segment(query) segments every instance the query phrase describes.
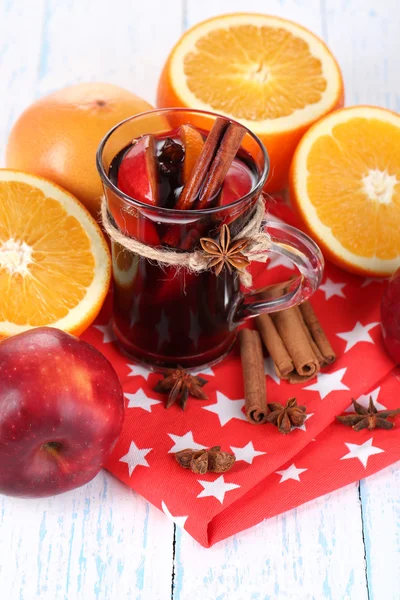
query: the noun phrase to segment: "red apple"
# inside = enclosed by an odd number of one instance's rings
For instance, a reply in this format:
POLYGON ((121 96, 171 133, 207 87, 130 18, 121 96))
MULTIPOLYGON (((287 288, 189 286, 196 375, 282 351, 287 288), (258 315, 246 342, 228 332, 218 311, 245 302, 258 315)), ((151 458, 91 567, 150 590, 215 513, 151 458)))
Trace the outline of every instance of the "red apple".
POLYGON ((97 474, 108 457, 120 433, 124 410, 123 392, 117 375, 108 360, 98 351, 86 342, 57 329, 41 327, 23 332, 0 343, 0 493, 25 497, 36 497, 53 495, 81 486, 89 481, 97 474))
POLYGON ((127 152, 121 162, 118 173, 118 186, 120 190, 134 199, 152 205, 156 205, 158 200, 158 168, 156 156, 155 139, 150 135, 146 135, 137 140, 127 152))
POLYGON ((385 345, 389 353, 398 365, 400 362, 400 268, 392 276, 383 294, 381 302, 381 320, 383 336, 385 345))

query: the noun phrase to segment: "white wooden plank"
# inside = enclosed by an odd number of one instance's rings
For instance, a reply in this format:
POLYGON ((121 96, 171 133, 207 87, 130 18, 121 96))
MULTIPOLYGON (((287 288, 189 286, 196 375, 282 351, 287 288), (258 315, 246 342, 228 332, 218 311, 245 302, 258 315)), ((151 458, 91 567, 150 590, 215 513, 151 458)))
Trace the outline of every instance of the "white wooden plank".
POLYGON ((200 2, 197 0, 188 0, 185 21, 185 25, 189 27, 202 20, 220 14, 238 12, 257 12, 282 17, 296 22, 308 28, 318 35, 322 37, 322 23, 320 7, 320 0, 214 0, 211 2, 200 2))
POLYGON ((361 494, 363 514, 363 525, 369 590, 371 599, 397 600, 400 596, 400 463, 396 464, 361 482, 361 494))
POLYGON ((46 24, 44 28, 43 46, 44 50, 39 72, 38 93, 41 95, 69 84, 85 81, 105 81, 120 85, 154 103, 157 83, 164 62, 171 48, 182 32, 182 4, 180 0, 166 3, 162 0, 147 0, 143 2, 128 0, 119 0, 113 3, 106 0, 72 0, 65 2, 50 0, 48 4, 46 24))
POLYGON ((158 510, 127 488, 106 472, 102 472, 88 485, 62 495, 47 499, 31 500, 0 497, 0 580, 1 598, 8 600, 19 598, 29 600, 38 597, 44 600, 86 600, 90 599, 109 600, 113 598, 157 600, 169 600, 171 587, 173 524, 158 510))
POLYGON ((44 0, 37 0, 33 2, 14 2, 7 0, 0 0, 0 96, 1 100, 0 121, 0 167, 3 163, 6 138, 11 125, 22 109, 34 99, 36 86, 37 73, 41 52, 41 36, 43 27, 44 9, 44 0))
POLYGON ((207 600, 267 600, 271 599, 308 600, 327 598, 346 600, 364 600, 368 599, 364 566, 364 552, 362 538, 360 504, 357 492, 357 483, 302 506, 297 509, 266 521, 258 526, 215 545, 211 550, 202 548, 184 532, 179 531, 177 535, 175 561, 174 600, 187 600, 192 597, 207 600))
POLYGON ((380 2, 373 0, 325 0, 326 12, 326 35, 329 46, 336 56, 344 74, 346 104, 369 104, 383 106, 396 111, 400 111, 400 57, 399 48, 400 6, 398 0, 387 0, 380 2))

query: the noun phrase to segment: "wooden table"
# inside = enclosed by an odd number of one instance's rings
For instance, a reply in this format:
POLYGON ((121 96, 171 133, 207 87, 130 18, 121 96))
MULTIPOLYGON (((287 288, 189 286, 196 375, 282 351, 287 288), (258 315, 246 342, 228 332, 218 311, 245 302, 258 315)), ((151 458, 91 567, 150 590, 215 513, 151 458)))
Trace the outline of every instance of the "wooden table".
MULTIPOLYGON (((86 486, 55 498, 28 501, 0 496, 0 600, 93 600, 220 600, 315 599, 388 600, 400 598, 400 467, 394 466, 365 481, 350 486, 263 523, 206 551, 183 531, 176 528, 168 518, 105 472, 86 486)), ((268 12, 295 20, 322 36, 336 55, 344 73, 347 104, 366 103, 400 110, 400 3, 396 0, 182 0, 0 0, 0 149, 4 149, 9 128, 22 110, 33 100, 57 88, 80 81, 102 80, 119 84, 154 102, 157 80, 167 53, 184 29, 209 16, 223 12, 244 11, 268 12)))

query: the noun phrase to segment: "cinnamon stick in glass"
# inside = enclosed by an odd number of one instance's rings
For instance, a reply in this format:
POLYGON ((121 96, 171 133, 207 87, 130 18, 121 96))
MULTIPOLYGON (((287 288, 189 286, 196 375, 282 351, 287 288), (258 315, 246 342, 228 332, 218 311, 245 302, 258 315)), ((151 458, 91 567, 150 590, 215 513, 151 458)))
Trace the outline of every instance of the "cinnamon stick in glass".
MULTIPOLYGON (((223 118, 218 117, 206 139, 203 148, 177 201, 175 208, 183 210, 210 208, 222 186, 229 169, 240 147, 246 131, 243 127, 235 123, 231 123, 223 118)), ((186 250, 191 249, 194 244, 190 236, 180 242, 181 232, 181 227, 177 225, 169 230, 162 241, 169 246, 186 250)), ((203 234, 199 231, 198 239, 203 234)), ((197 225, 201 230, 201 224, 197 225)))
POLYGON ((257 331, 248 329, 242 329, 239 333, 239 340, 244 384, 245 404, 246 416, 249 422, 253 424, 260 424, 264 423, 269 412, 267 404, 266 386, 266 382, 264 370, 264 363, 261 340, 257 331))
POLYGON ((195 207, 194 204, 213 161, 225 132, 230 124, 225 119, 218 117, 215 121, 212 128, 207 137, 203 148, 190 175, 188 180, 184 187, 176 204, 175 209, 187 210, 195 207))
POLYGON ((199 209, 204 209, 209 207, 212 201, 221 188, 230 167, 240 147, 246 131, 244 128, 234 123, 229 123, 224 133, 214 158, 208 171, 199 195, 199 199, 196 208, 199 209))

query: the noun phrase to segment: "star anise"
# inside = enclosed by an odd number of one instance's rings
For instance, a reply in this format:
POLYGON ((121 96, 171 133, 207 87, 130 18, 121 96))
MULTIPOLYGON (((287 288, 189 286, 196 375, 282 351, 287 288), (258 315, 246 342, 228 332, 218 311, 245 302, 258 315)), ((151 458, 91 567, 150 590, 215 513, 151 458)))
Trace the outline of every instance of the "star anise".
POLYGON ((281 433, 286 434, 290 433, 292 427, 299 427, 303 425, 306 419, 306 406, 298 406, 296 398, 290 398, 284 407, 281 403, 269 403, 268 406, 271 412, 269 414, 266 419, 269 423, 276 425, 281 433))
POLYGON ((227 471, 232 467, 236 460, 235 455, 230 453, 221 451, 220 446, 215 446, 208 449, 192 450, 194 449, 185 449, 175 453, 175 457, 179 465, 197 474, 205 474, 206 472, 223 473, 227 471))
POLYGON ((158 381, 153 389, 157 392, 162 393, 169 392, 168 398, 166 406, 168 408, 178 400, 181 407, 184 411, 189 394, 195 398, 205 400, 209 398, 201 388, 209 381, 201 377, 192 375, 179 366, 175 369, 164 369, 160 372, 164 375, 164 379, 158 381))
POLYGON ((372 397, 370 397, 368 408, 366 408, 352 398, 353 407, 356 412, 351 414, 336 417, 337 420, 344 424, 352 427, 355 431, 359 431, 365 428, 372 429, 380 428, 388 430, 394 428, 394 423, 387 419, 391 417, 394 417, 400 413, 400 408, 393 410, 384 410, 378 411, 373 401, 372 397))
POLYGON ((200 243, 205 253, 211 257, 208 264, 209 268, 213 268, 216 275, 219 275, 225 265, 231 273, 232 268, 240 271, 246 268, 250 263, 247 257, 241 252, 247 248, 250 240, 244 238, 236 241, 231 244, 231 238, 228 226, 224 224, 221 229, 219 243, 210 238, 201 238, 200 243))

